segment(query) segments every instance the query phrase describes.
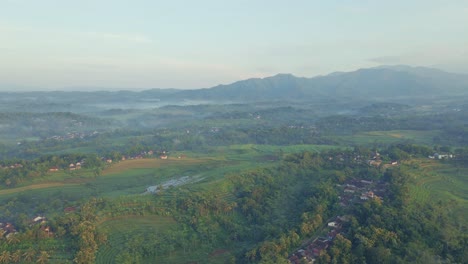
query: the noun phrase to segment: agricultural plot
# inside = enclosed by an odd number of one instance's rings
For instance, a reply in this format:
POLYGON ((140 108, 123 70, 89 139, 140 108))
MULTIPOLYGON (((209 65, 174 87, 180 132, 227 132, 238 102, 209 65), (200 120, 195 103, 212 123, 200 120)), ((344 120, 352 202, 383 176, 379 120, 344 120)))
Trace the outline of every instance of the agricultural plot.
POLYGON ((429 145, 433 143, 433 138, 439 134, 439 131, 427 131, 405 130, 393 130, 389 131, 375 131, 361 132, 356 134, 352 136, 337 137, 343 140, 347 143, 358 144, 372 144, 376 143, 385 144, 389 144, 403 142, 410 142, 418 144, 429 144, 429 145))
POLYGON ((414 160, 409 163, 405 164, 405 167, 411 175, 413 183, 410 186, 410 197, 415 200, 420 202, 424 202, 430 199, 434 201, 440 200, 451 205, 447 210, 452 210, 454 216, 459 217, 462 219, 467 219, 468 215, 468 179, 466 176, 468 173, 468 168, 456 167, 451 164, 444 164, 435 160, 423 159, 425 160, 414 160))
MULTIPOLYGON (((190 248, 164 247, 169 246, 165 240, 167 235, 173 236, 177 233, 182 234, 184 230, 174 231, 179 229, 176 222, 170 217, 159 216, 149 215, 151 216, 130 215, 120 217, 112 218, 102 221, 98 226, 98 230, 107 234, 107 242, 99 247, 96 259, 96 263, 119 263, 124 262, 124 256, 135 261, 136 257, 140 263, 169 263, 182 264, 194 262, 199 263, 226 263, 226 260, 232 256, 229 250, 225 249, 214 249, 200 245, 191 245, 190 248), (140 254, 144 249, 140 248, 149 245, 157 247, 151 249, 152 253, 145 255, 140 254), (155 253, 161 250, 168 252, 162 255, 155 253), (160 243, 154 241, 158 239, 160 243), (165 232, 169 230, 170 228, 171 232, 165 232)), ((173 237, 169 239, 177 239, 173 237)))
POLYGON ((153 216, 124 216, 106 220, 99 224, 98 229, 106 234, 108 239, 106 244, 101 246, 99 249, 96 260, 97 263, 115 263, 115 257, 119 255, 119 253, 126 249, 126 247, 128 240, 134 237, 143 237, 142 234, 153 233, 157 234, 168 228, 175 225, 175 221, 171 217, 153 216))

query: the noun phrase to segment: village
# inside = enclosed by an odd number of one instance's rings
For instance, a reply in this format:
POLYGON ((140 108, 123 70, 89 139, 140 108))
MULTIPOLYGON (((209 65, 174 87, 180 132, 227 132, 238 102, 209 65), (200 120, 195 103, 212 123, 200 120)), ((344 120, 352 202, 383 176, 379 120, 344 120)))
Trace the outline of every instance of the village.
MULTIPOLYGON (((37 227, 36 230, 37 230, 36 235, 39 237, 46 238, 55 236, 48 224, 46 217, 42 216, 37 216, 35 217, 30 219, 29 222, 29 227, 37 227)), ((3 236, 8 241, 16 239, 14 238, 17 233, 17 229, 16 228, 12 223, 8 222, 0 222, 0 240, 3 236)))
MULTIPOLYGON (((326 225, 319 231, 320 235, 306 242, 288 258, 289 262, 293 264, 308 263, 314 263, 316 259, 326 252, 327 249, 332 245, 333 241, 338 234, 346 235, 346 231, 345 223, 349 221, 348 216, 335 216, 328 220, 326 225)), ((371 181, 357 178, 346 181, 345 183, 336 185, 339 190, 339 204, 344 209, 350 209, 353 205, 371 200, 382 202, 387 194, 387 190, 388 184, 381 181, 371 181)))

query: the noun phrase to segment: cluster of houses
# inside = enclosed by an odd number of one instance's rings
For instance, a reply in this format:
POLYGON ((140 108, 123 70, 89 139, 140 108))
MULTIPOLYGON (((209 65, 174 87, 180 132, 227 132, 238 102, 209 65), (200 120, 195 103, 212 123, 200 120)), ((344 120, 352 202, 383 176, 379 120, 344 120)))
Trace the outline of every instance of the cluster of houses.
POLYGON ((0 163, 0 169, 14 169, 23 168, 23 165, 18 163, 14 163, 16 164, 8 165, 1 165, 0 163))
MULTIPOLYGON (((39 230, 41 230, 46 237, 52 237, 54 234, 51 230, 50 226, 47 225, 47 221, 46 217, 42 216, 36 216, 30 220, 30 226, 38 226, 39 230)), ((7 238, 17 233, 16 227, 11 223, 7 222, 6 223, 0 222, 0 236, 7 238)))
POLYGON ((396 161, 392 161, 388 163, 383 164, 383 162, 381 158, 380 153, 376 152, 375 152, 372 157, 371 159, 367 160, 367 164, 370 166, 378 167, 382 165, 384 169, 386 169, 390 167, 398 165, 398 162, 396 161))
POLYGON ((289 262, 293 264, 308 263, 313 263, 319 257, 326 252, 326 251, 331 245, 336 236, 342 232, 342 228, 343 222, 348 221, 346 217, 337 216, 333 221, 327 223, 327 232, 325 237, 318 237, 311 241, 307 243, 302 247, 296 251, 288 258, 289 262))
MULTIPOLYGON (((146 156, 150 156, 154 155, 154 151, 152 150, 148 150, 150 151, 143 151, 140 153, 135 155, 123 156, 121 157, 121 161, 130 160, 138 159, 142 159, 146 157, 146 156)), ((112 161, 111 159, 107 159, 106 162, 108 163, 112 163, 112 161)))
POLYGON ((62 136, 56 135, 46 138, 46 140, 50 139, 60 141, 68 140, 73 139, 84 139, 84 138, 96 136, 100 132, 94 131, 92 132, 85 133, 83 132, 70 132, 65 135, 62 136))
POLYGON ((383 199, 382 197, 386 195, 387 189, 387 184, 383 182, 379 181, 372 181, 360 179, 353 179, 346 182, 342 185, 337 185, 342 189, 339 197, 341 206, 346 207, 354 203, 366 201, 372 199, 376 199, 382 201, 383 199))
MULTIPOLYGON (((142 159, 149 156, 152 156, 156 153, 152 150, 148 150, 150 151, 142 151, 141 153, 134 155, 129 155, 127 156, 123 155, 120 159, 120 161, 142 159)), ((72 171, 81 169, 85 162, 86 161, 82 160, 75 163, 70 163, 66 169, 72 171)), ((100 157, 102 161, 108 164, 115 162, 113 159, 104 157, 100 157)), ((168 159, 168 152, 164 151, 162 151, 159 157, 160 159, 164 159, 164 160, 168 159)), ((56 172, 62 169, 57 166, 51 166, 48 171, 51 172, 56 172)), ((179 158, 181 158, 180 155, 179 158)))
MULTIPOLYGON (((308 242, 299 249, 294 252, 288 259, 290 263, 294 264, 305 263, 313 263, 316 259, 326 252, 327 249, 332 245, 333 241, 337 235, 344 232, 343 227, 343 223, 348 221, 347 217, 337 216, 331 220, 333 221, 327 223, 326 232, 323 232, 323 235, 314 239, 310 242, 308 242)), ((373 181, 361 179, 352 179, 347 181, 343 184, 337 186, 341 189, 339 198, 340 200, 340 205, 344 207, 349 207, 356 203, 361 203, 373 199, 383 201, 382 197, 387 195, 388 184, 380 181, 373 181)))
POLYGON ((33 218, 31 222, 30 226, 39 226, 39 230, 41 230, 46 237, 53 237, 54 235, 54 234, 51 230, 50 226, 47 225, 47 221, 46 217, 42 216, 38 216, 34 218, 33 218))
POLYGON ((0 236, 3 236, 7 238, 13 234, 17 233, 16 229, 13 224, 6 222, 7 223, 0 222, 0 236))
MULTIPOLYGON (((71 163, 69 164, 67 169, 71 171, 77 170, 81 169, 85 161, 83 160, 75 163, 71 163)), ((56 166, 51 166, 48 171, 51 172, 57 172, 61 169, 60 168, 56 166)))
POLYGON ((444 159, 451 159, 455 157, 453 154, 443 154, 435 153, 432 155, 428 156, 428 158, 433 159, 437 159, 441 160, 444 159))

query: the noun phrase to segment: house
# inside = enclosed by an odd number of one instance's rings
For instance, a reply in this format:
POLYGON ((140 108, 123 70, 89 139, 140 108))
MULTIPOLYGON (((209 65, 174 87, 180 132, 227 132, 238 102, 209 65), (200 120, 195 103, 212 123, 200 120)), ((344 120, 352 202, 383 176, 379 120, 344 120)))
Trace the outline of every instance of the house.
POLYGON ((81 165, 83 165, 79 162, 77 162, 75 166, 77 170, 78 169, 81 169, 81 165))
POLYGON ((435 153, 434 156, 435 158, 440 159, 446 159, 453 158, 453 155, 451 154, 441 154, 435 153))
POLYGON ((52 232, 50 227, 48 226, 41 226, 40 229, 43 233, 44 232, 47 237, 53 237, 54 233, 52 232))
POLYGON ((69 170, 72 170, 70 171, 75 170, 76 170, 75 164, 71 163, 69 166, 69 170))
POLYGON ((336 236, 338 233, 338 231, 337 230, 333 230, 329 232, 328 231, 327 238, 329 240, 333 240, 336 236))
POLYGON ((330 222, 327 224, 329 227, 337 227, 337 223, 334 221, 330 222))
POLYGON ((164 154, 160 156, 161 159, 166 160, 168 159, 168 156, 164 154))
POLYGON ((36 224, 38 223, 42 223, 46 222, 46 218, 42 216, 39 216, 35 217, 33 220, 32 218, 32 222, 36 224))
POLYGON ((3 235, 6 237, 17 232, 13 224, 6 222, 8 223, 0 223, 0 230, 3 230, 3 235))
POLYGON ((112 159, 108 159, 107 158, 106 163, 110 163, 108 164, 112 163, 112 159))
POLYGON ((64 212, 67 213, 68 213, 76 211, 76 207, 66 207, 65 209, 64 207, 64 212))
POLYGON ((50 168, 49 167, 49 172, 55 172, 59 171, 59 168, 55 166, 50 168))
POLYGON ((313 250, 313 255, 316 257, 318 257, 322 255, 328 247, 330 242, 329 240, 325 240, 319 239, 313 244, 315 244, 313 250))
POLYGON ((381 165, 382 161, 380 160, 368 160, 367 162, 369 166, 379 167, 381 165))
POLYGON ((362 180, 359 182, 366 184, 371 184, 374 182, 366 180, 362 180))
POLYGON ((377 197, 374 193, 373 191, 369 191, 365 193, 362 193, 361 197, 360 198, 361 200, 365 200, 372 199, 377 197))

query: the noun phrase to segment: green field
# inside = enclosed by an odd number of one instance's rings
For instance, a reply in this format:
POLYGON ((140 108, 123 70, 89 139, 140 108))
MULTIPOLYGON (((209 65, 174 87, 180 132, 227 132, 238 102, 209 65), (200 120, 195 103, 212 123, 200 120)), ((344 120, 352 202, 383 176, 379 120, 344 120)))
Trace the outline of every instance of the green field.
POLYGON ((175 225, 175 221, 171 217, 153 216, 125 216, 123 217, 118 217, 106 220, 101 222, 98 227, 99 230, 107 235, 107 243, 99 248, 96 260, 97 263, 115 263, 115 257, 122 251, 126 249, 125 247, 129 239, 149 233, 153 233, 157 234, 166 229, 175 225))
POLYGON ((428 131, 406 130, 392 130, 388 131, 378 131, 360 132, 351 136, 347 136, 337 137, 347 143, 358 144, 363 144, 365 145, 377 143, 382 144, 389 144, 403 142, 410 142, 418 144, 433 144, 433 138, 439 134, 439 131, 428 131))
POLYGON ((454 217, 467 220, 468 216, 468 168, 455 167, 453 164, 445 164, 435 160, 423 159, 419 160, 413 160, 405 164, 405 167, 411 175, 412 184, 410 186, 410 197, 416 201, 421 202, 425 202, 431 200, 436 202, 440 200, 450 205, 446 209, 451 211, 454 217))
MULTIPOLYGON (((122 261, 119 255, 124 251, 129 251, 133 244, 142 244, 155 242, 144 240, 153 238, 156 239, 163 233, 169 229, 177 230, 177 224, 171 217, 155 216, 130 216, 119 217, 106 220, 100 223, 98 227, 99 231, 104 232, 107 236, 107 241, 105 245, 101 245, 96 256, 96 263, 119 263, 122 261)), ((228 250, 224 249, 215 249, 203 247, 202 245, 196 246, 192 250, 177 248, 171 248, 169 254, 164 256, 139 256, 140 263, 207 263, 225 263, 226 259, 231 256, 228 250)))

